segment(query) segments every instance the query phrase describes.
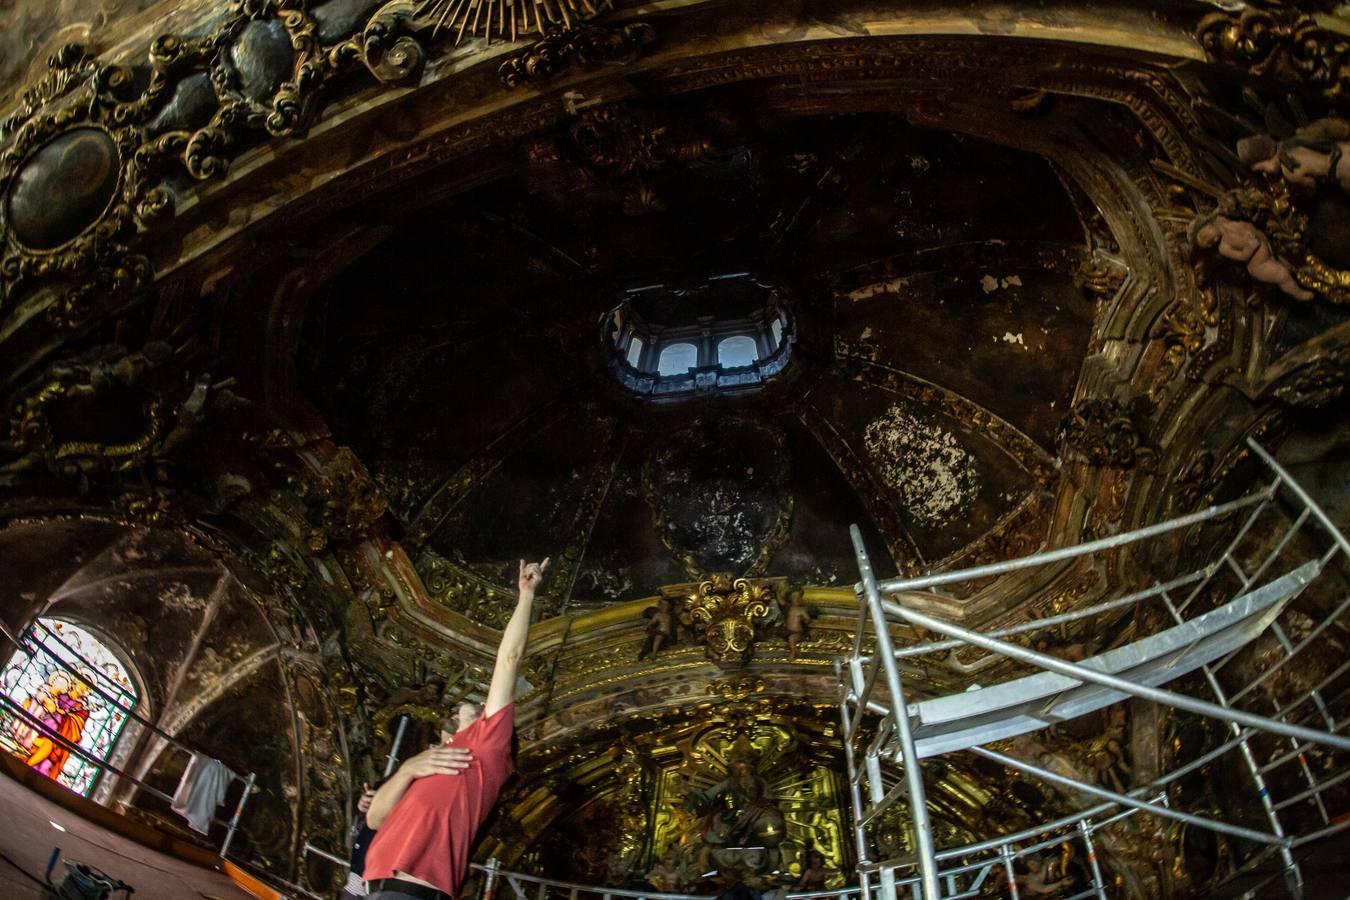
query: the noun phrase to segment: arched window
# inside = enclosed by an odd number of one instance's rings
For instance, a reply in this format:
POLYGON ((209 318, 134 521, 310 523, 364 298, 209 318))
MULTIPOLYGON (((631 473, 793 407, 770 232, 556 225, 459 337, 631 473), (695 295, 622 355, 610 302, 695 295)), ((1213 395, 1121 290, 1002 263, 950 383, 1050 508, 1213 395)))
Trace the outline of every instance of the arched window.
POLYGON ((633 336, 630 341, 626 359, 630 366, 637 368, 640 361, 644 343, 641 338, 637 336, 633 336))
POLYGON ((23 760, 34 769, 82 795, 88 795, 103 768, 80 757, 50 737, 54 733, 76 745, 100 762, 108 759, 138 699, 136 687, 125 665, 104 643, 84 629, 70 622, 54 619, 38 619, 27 629, 20 641, 20 647, 0 672, 0 690, 7 699, 0 707, 0 748, 23 760), (16 706, 28 712, 29 717, 17 713, 16 706))
POLYGON ((658 374, 663 376, 687 374, 688 370, 697 366, 697 349, 693 344, 685 343, 677 343, 669 346, 662 350, 658 366, 658 374))
POLYGON ((724 368, 730 368, 748 366, 756 362, 759 356, 756 343, 753 338, 746 336, 734 336, 722 340, 718 345, 718 362, 724 368))

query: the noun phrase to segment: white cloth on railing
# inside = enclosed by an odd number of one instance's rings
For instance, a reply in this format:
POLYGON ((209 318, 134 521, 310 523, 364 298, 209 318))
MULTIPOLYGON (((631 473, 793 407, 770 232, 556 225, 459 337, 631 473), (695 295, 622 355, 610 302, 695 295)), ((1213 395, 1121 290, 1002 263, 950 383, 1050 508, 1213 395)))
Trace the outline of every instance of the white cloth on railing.
POLYGON ((174 795, 171 806, 172 810, 185 817, 190 828, 204 834, 208 833, 212 815, 223 802, 233 773, 224 764, 213 758, 194 752, 174 795))

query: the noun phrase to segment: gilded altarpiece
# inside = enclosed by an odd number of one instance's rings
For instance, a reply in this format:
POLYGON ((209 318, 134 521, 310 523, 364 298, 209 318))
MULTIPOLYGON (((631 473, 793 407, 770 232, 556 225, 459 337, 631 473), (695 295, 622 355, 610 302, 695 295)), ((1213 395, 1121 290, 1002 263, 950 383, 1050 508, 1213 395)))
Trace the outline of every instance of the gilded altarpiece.
POLYGON ((795 887, 806 864, 806 855, 813 850, 824 856, 833 887, 849 858, 843 835, 845 787, 836 770, 806 753, 789 722, 761 719, 728 725, 720 723, 697 731, 680 745, 681 763, 663 769, 656 783, 653 801, 651 856, 653 865, 646 879, 652 886, 704 892, 711 885, 740 881, 769 887, 795 887))

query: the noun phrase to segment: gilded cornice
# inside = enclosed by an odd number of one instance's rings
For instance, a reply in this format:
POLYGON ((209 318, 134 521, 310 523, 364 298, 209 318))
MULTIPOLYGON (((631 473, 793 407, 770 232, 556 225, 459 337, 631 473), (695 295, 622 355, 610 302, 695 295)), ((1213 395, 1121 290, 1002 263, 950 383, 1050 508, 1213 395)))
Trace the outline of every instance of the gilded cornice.
MULTIPOLYGON (((433 49, 420 51, 430 59, 410 96, 402 86, 410 72, 385 73, 371 55, 388 51, 385 44, 424 39, 418 22, 405 22, 382 7, 363 31, 344 45, 319 42, 312 20, 282 1, 227 15, 205 53, 225 47, 252 22, 281 22, 296 49, 294 81, 284 83, 274 96, 241 97, 237 109, 267 109, 266 130, 276 136, 253 151, 235 139, 233 118, 218 116, 209 130, 196 132, 181 145, 189 171, 216 184, 176 195, 177 230, 189 238, 177 260, 156 259, 156 268, 161 275, 243 227, 252 226, 329 180, 295 177, 307 167, 298 159, 281 160, 299 148, 326 144, 392 102, 405 106, 418 94, 441 94, 440 84, 460 80, 486 103, 432 101, 451 117, 414 115, 412 121, 423 121, 422 134, 410 145, 404 140, 389 163, 405 166, 424 153, 413 148, 429 134, 516 107, 527 109, 535 102, 532 94, 489 99, 473 73, 507 53, 506 45, 465 44, 438 57, 433 49), (286 171, 285 183, 265 191, 271 198, 228 227, 214 227, 206 245, 188 223, 202 214, 193 210, 238 194, 238 185, 264 178, 267 170, 286 171), (379 94, 367 91, 349 100, 328 96, 323 122, 310 127, 319 95, 334 75, 360 61, 400 89, 379 94), (235 143, 242 153, 225 165, 235 143)), ((990 36, 990 21, 1000 21, 997 40, 1012 44, 1025 40, 1060 41, 1068 45, 1144 49, 1188 58, 1182 28, 1160 28, 1150 17, 1086 12, 1066 16, 1010 6, 1005 12, 988 11, 972 16, 929 10, 899 11, 880 6, 835 11, 832 18, 803 28, 782 13, 748 29, 739 16, 708 12, 715 24, 711 36, 703 25, 684 34, 680 24, 685 17, 697 18, 705 12, 704 4, 685 4, 674 18, 662 20, 666 32, 659 50, 627 66, 633 73, 648 71, 676 81, 693 71, 735 73, 735 77, 761 77, 784 71, 782 51, 790 45, 817 49, 802 59, 802 65, 818 69, 840 54, 840 34, 868 39, 869 53, 890 42, 894 48, 891 64, 940 55, 943 40, 951 46, 951 60, 983 58, 960 49, 966 38, 990 36), (728 67, 728 54, 771 46, 778 61, 767 68, 750 61, 728 67), (677 61, 694 55, 718 59, 714 67, 677 61)), ((150 112, 172 93, 184 58, 177 48, 168 56, 157 46, 164 76, 155 101, 147 105, 139 99, 130 102, 150 112)), ((855 56, 847 68, 887 68, 885 52, 873 59, 855 56)), ((357 164, 347 163, 347 178, 380 156, 376 151, 357 164)), ((617 9, 610 17, 619 22, 631 17, 633 10, 617 9)), ((577 76, 579 82, 605 77, 604 71, 577 76)), ((179 149, 160 147, 152 156, 179 149)), ((462 153, 473 144, 456 141, 462 153)), ((541 108, 529 119, 548 114, 541 108)))

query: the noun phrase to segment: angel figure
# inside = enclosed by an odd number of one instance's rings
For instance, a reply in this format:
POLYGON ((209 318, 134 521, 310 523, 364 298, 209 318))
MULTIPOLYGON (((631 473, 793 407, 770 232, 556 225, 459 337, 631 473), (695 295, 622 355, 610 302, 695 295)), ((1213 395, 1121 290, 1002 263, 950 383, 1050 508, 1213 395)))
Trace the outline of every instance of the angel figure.
POLYGON ((1294 278, 1292 269, 1288 263, 1276 255, 1267 237, 1253 224, 1244 220, 1230 218, 1217 211, 1197 218, 1191 230, 1195 244, 1203 249, 1217 248, 1219 254, 1229 259, 1244 263, 1251 277, 1260 282, 1274 285, 1290 297, 1302 301, 1310 300, 1315 295, 1301 286, 1294 278))
POLYGON ((659 892, 672 893, 680 891, 686 880, 686 875, 680 864, 676 848, 672 847, 665 854, 660 861, 645 876, 649 884, 659 892))
POLYGON ((808 636, 808 626, 813 617, 811 611, 802 602, 802 590, 794 590, 789 592, 787 605, 783 609, 783 618, 790 658, 796 659, 799 643, 808 636))
POLYGON ((642 614, 649 619, 647 626, 647 639, 638 656, 639 660, 655 654, 665 647, 672 645, 676 640, 677 622, 676 603, 675 598, 663 597, 658 600, 657 605, 645 609, 642 614))
POLYGON ((1238 158, 1253 171, 1279 175, 1293 188, 1312 190, 1325 181, 1335 182, 1344 190, 1350 191, 1350 126, 1350 119, 1330 117, 1317 120, 1295 130, 1292 136, 1278 141, 1270 135, 1254 135, 1237 141, 1238 158))
POLYGON ((836 871, 828 866, 826 858, 818 849, 811 848, 804 855, 803 865, 801 874, 793 890, 801 892, 814 892, 826 890, 827 881, 836 871))

